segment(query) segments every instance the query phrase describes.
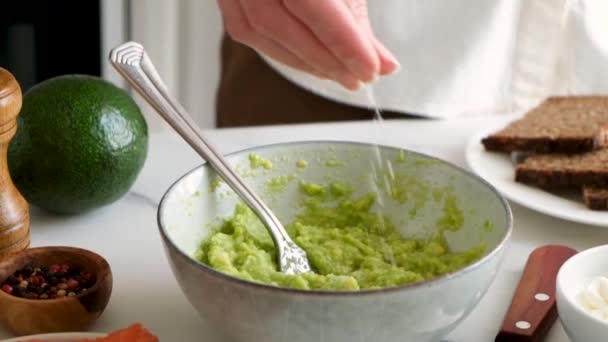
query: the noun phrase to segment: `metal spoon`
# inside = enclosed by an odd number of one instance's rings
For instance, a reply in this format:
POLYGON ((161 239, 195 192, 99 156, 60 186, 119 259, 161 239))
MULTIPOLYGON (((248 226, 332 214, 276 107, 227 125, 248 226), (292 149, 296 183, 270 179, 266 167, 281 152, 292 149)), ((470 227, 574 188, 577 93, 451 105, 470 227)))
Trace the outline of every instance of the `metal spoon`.
POLYGON ((140 43, 128 42, 111 49, 110 60, 113 66, 146 100, 190 145, 200 156, 206 160, 222 179, 226 182, 257 215, 271 234, 278 252, 278 261, 281 272, 288 274, 299 274, 311 271, 306 252, 293 242, 278 219, 256 194, 251 190, 226 161, 203 137, 195 122, 180 104, 168 92, 166 87, 157 72, 151 60, 140 43))

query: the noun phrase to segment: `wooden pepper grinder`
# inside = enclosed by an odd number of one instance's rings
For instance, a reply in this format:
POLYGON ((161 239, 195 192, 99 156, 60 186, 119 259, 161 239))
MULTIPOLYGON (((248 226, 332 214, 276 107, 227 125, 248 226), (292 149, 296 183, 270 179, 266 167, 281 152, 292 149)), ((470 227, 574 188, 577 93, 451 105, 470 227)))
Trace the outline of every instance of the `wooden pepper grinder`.
POLYGON ((20 251, 29 247, 30 243, 30 223, 28 203, 15 187, 9 173, 7 158, 8 147, 11 140, 16 133, 17 125, 16 119, 21 109, 22 101, 22 93, 19 84, 10 72, 0 67, 0 259, 7 255, 20 251))

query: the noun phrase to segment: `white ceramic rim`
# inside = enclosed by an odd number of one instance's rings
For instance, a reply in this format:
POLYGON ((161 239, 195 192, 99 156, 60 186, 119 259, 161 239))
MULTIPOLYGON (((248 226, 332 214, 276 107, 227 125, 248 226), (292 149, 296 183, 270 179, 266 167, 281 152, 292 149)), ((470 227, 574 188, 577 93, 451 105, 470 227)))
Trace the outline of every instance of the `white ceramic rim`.
POLYGON ((74 340, 86 338, 95 338, 104 337, 108 334, 97 333, 71 332, 69 333, 59 333, 41 334, 24 336, 13 338, 8 339, 0 340, 0 342, 19 342, 34 339, 45 341, 57 341, 60 339, 70 340, 70 339, 74 340))
MULTIPOLYGON (((581 211, 579 215, 575 214, 570 210, 564 210, 551 206, 543 205, 542 202, 529 201, 525 196, 515 195, 508 189, 499 185, 497 188, 502 195, 512 201, 522 206, 542 214, 564 220, 577 223, 600 227, 606 227, 608 221, 591 218, 583 214, 588 213, 598 214, 599 212, 588 209, 581 211)), ((507 124, 519 118, 519 115, 511 117, 501 124, 497 124, 483 127, 474 133, 469 139, 466 146, 465 157, 468 167, 477 175, 482 178, 487 179, 489 183, 495 180, 488 176, 478 167, 478 163, 473 161, 473 156, 477 155, 479 150, 483 148, 480 140, 487 135, 496 131, 502 128, 507 124)), ((544 191, 528 185, 530 192, 539 191, 544 191)), ((548 196, 560 197, 548 192, 543 192, 548 196)), ((500 153, 498 152, 490 152, 484 150, 483 153, 500 153)))
POLYGON ((352 291, 305 290, 301 289, 274 286, 237 278, 216 270, 209 266, 199 262, 179 249, 169 237, 162 224, 161 218, 165 209, 165 199, 171 195, 178 183, 206 165, 206 162, 189 171, 180 177, 170 186, 161 199, 157 211, 157 223, 162 239, 174 249, 183 259, 211 275, 222 279, 262 290, 289 293, 307 296, 353 296, 370 295, 382 293, 388 293, 426 286, 446 281, 463 275, 486 263, 502 250, 510 239, 513 228, 513 220, 512 211, 508 202, 504 197, 494 186, 478 175, 450 162, 418 152, 399 147, 352 141, 336 140, 311 140, 309 141, 297 141, 269 144, 240 150, 225 155, 226 157, 258 151, 279 146, 284 146, 306 144, 325 144, 373 146, 397 152, 402 151, 433 160, 450 167, 463 174, 475 180, 493 192, 502 205, 506 216, 506 231, 501 241, 487 254, 475 262, 461 269, 424 281, 393 287, 352 291))
POLYGON ((582 251, 574 255, 567 260, 561 267, 557 275, 556 284, 557 290, 561 295, 563 299, 567 302, 573 307, 575 311, 581 314, 586 317, 604 325, 608 325, 608 321, 602 320, 590 314, 581 308, 581 306, 567 294, 562 285, 569 279, 564 275, 566 267, 575 267, 577 262, 581 258, 586 258, 590 254, 594 254, 596 253, 601 254, 602 252, 608 256, 608 245, 601 245, 599 246, 593 247, 582 251))

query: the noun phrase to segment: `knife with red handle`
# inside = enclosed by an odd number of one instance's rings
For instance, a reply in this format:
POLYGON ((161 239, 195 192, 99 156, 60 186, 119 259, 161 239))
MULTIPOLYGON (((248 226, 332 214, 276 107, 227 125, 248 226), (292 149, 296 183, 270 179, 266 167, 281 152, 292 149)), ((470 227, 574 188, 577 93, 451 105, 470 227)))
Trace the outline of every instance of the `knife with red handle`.
POLYGON ((565 246, 555 245, 547 245, 534 250, 530 255, 501 328, 495 339, 495 342, 538 342, 542 341, 557 318, 557 311, 555 298, 557 273, 564 262, 577 253, 574 249, 565 246))

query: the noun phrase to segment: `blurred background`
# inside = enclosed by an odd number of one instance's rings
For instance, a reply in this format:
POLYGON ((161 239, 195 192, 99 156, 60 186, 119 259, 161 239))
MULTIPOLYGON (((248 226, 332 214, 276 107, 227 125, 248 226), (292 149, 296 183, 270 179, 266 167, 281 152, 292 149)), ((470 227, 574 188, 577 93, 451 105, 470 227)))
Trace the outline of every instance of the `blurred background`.
MULTIPOLYGON (((107 62, 107 57, 111 48, 127 40, 134 40, 143 44, 168 86, 178 97, 203 128, 215 127, 214 97, 219 73, 219 47, 222 31, 222 21, 215 1, 181 0, 59 0, 52 1, 19 0, 4 3, 0 23, 0 65, 13 73, 22 87, 24 92, 36 83, 55 76, 73 73, 87 74, 100 76, 126 87, 123 81, 107 62)), ((151 130, 159 130, 163 125, 155 116, 149 123, 151 130)), ((157 115, 146 110, 146 115, 157 115)))
MULTIPOLYGON (((279 64, 233 42, 222 44, 222 20, 215 1, 191 0, 63 0, 49 1, 19 0, 4 3, 0 20, 0 65, 14 73, 25 92, 33 85, 54 76, 76 73, 100 76, 126 88, 126 84, 111 67, 107 59, 110 49, 130 39, 143 44, 170 90, 181 102, 203 128, 372 118, 367 92, 348 92, 334 84, 324 83, 309 75, 296 74, 279 64), (220 51, 231 70, 224 69, 220 86, 220 51)), ((389 48, 398 48, 400 62, 406 66, 399 77, 388 76, 375 85, 375 101, 381 107, 385 118, 404 118, 418 115, 437 118, 456 118, 478 115, 498 115, 529 108, 549 95, 607 93, 608 68, 603 67, 608 51, 607 0, 478 0, 478 6, 466 6, 471 0, 419 2, 387 0, 370 7, 370 22, 389 48), (396 15, 387 20, 387 8, 396 15)), ((167 125, 134 93, 145 112, 151 130, 160 130, 167 125)))

